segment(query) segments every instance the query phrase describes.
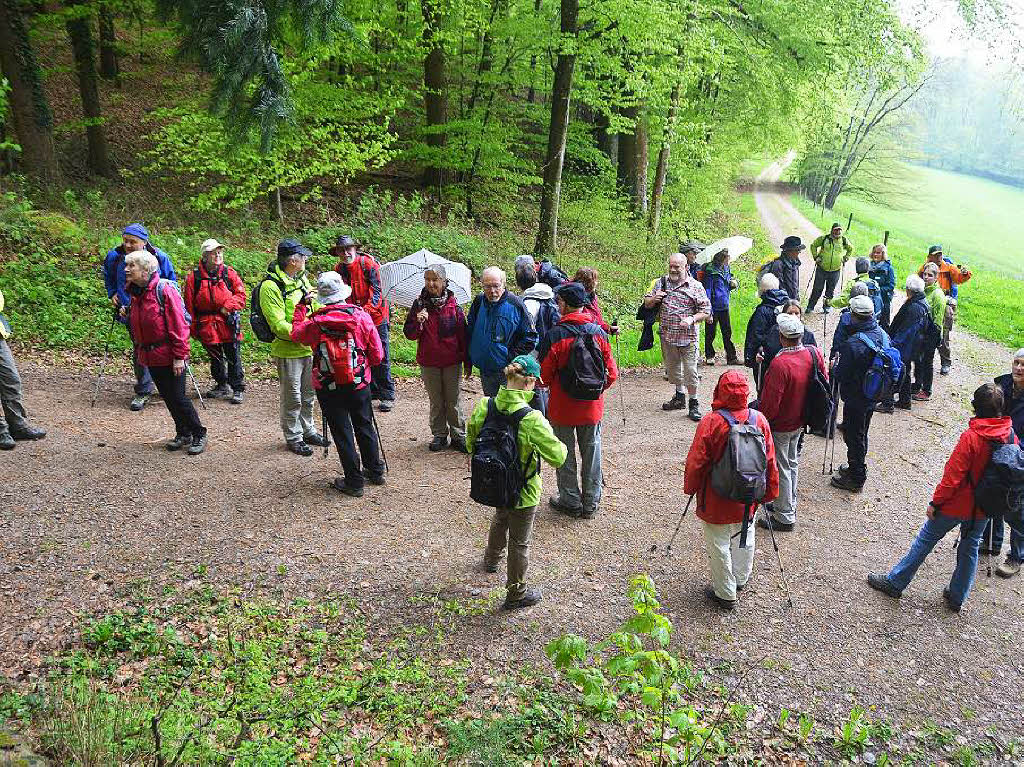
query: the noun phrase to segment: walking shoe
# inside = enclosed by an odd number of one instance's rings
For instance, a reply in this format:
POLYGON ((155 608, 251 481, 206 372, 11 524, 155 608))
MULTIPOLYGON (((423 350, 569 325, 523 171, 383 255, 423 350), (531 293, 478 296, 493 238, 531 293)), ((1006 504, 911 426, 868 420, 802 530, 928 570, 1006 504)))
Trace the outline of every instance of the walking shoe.
POLYGON ((887 414, 894 414, 895 405, 880 402, 876 404, 875 409, 876 412, 887 414))
POLYGON ((16 442, 10 434, 5 432, 6 433, 0 434, 0 450, 13 450, 16 446, 16 442))
POLYGON ((948 375, 950 370, 951 366, 950 364, 943 364, 940 368, 940 375, 948 375))
POLYGON ((662 404, 662 409, 666 411, 678 410, 686 407, 687 403, 686 395, 678 392, 673 395, 673 397, 667 402, 662 404))
POLYGON ((378 486, 386 485, 386 480, 384 474, 378 476, 366 477, 366 481, 370 484, 378 486))
POLYGON ((136 412, 141 411, 151 399, 152 395, 151 393, 147 394, 138 394, 133 397, 130 404, 130 410, 136 412))
POLYGON ((165 445, 166 450, 174 452, 192 444, 192 439, 191 435, 178 435, 165 445))
POLYGON ((912 405, 911 401, 905 401, 900 400, 900 401, 895 402, 894 407, 901 409, 910 410, 912 409, 912 405))
POLYGON ((231 396, 233 392, 232 388, 226 384, 218 384, 207 392, 204 396, 211 399, 223 398, 227 398, 231 396))
POLYGON ((949 587, 943 589, 943 598, 946 604, 947 608, 953 612, 957 613, 961 612, 962 603, 957 603, 953 601, 949 587))
POLYGON ((452 437, 450 443, 451 448, 456 451, 464 454, 468 454, 468 449, 466 444, 464 438, 452 437))
POLYGON ((358 498, 364 496, 364 490, 360 487, 353 487, 346 485, 343 478, 338 477, 333 480, 332 486, 341 493, 351 497, 358 498))
POLYGON ((827 305, 822 308, 821 314, 826 315, 830 314, 832 311, 832 307, 828 305, 827 305))
POLYGON ((835 427, 837 431, 841 433, 845 433, 845 423, 837 423, 835 427))
POLYGON ((485 556, 482 563, 482 568, 484 572, 489 573, 496 573, 498 570, 499 560, 492 561, 488 561, 485 556))
POLYGON ((46 431, 39 428, 29 426, 24 429, 11 431, 12 438, 17 441, 34 441, 44 439, 46 435, 46 431))
POLYGON ((187 450, 188 455, 198 455, 204 453, 208 440, 207 435, 193 436, 191 443, 187 450))
POLYGON ((806 315, 810 315, 812 313, 813 309, 811 306, 807 306, 802 314, 806 315))
POLYGON ((436 452, 445 449, 448 445, 448 436, 435 436, 429 444, 428 449, 432 452, 436 452))
POLYGON ((918 391, 912 395, 912 400, 921 402, 930 401, 930 394, 923 391, 918 391))
POLYGON ((727 358, 726 364, 731 366, 736 365, 742 365, 741 361, 737 357, 733 356, 727 358))
POLYGON ((1009 557, 996 569, 996 574, 1003 578, 1010 578, 1018 574, 1021 569, 1021 562, 1009 557))
POLYGON ((693 421, 698 422, 701 420, 701 414, 699 408, 699 404, 697 398, 689 398, 688 418, 693 421))
POLYGON ((736 604, 736 600, 730 600, 719 597, 715 592, 713 586, 707 585, 704 591, 706 597, 713 603, 719 607, 726 610, 733 610, 736 604))
POLYGON ((243 392, 241 391, 235 390, 229 400, 231 404, 242 404, 244 399, 243 392))
POLYGON ((314 452, 312 448, 302 440, 294 440, 286 442, 288 450, 298 455, 306 457, 312 456, 314 452))
POLYGON ((309 445, 320 447, 327 447, 330 443, 325 436, 315 432, 303 436, 302 441, 309 445))
POLYGON ((779 521, 773 517, 769 518, 769 515, 760 515, 757 520, 758 527, 773 530, 779 532, 789 532, 793 531, 795 527, 795 523, 787 523, 779 521))
POLYGON ((578 519, 589 520, 594 518, 597 514, 598 509, 594 508, 589 510, 585 509, 581 509, 577 515, 576 515, 578 519))
POLYGON ((846 474, 841 474, 838 476, 832 476, 830 483, 833 487, 857 493, 862 492, 864 482, 858 483, 856 482, 846 474))
POLYGON ((529 607, 535 605, 541 601, 542 597, 540 590, 536 588, 530 588, 518 599, 513 599, 507 598, 503 604, 501 609, 511 610, 529 607))
POLYGON ((716 356, 705 357, 704 364, 707 366, 715 366, 716 362, 716 356))
POLYGON ((583 512, 582 507, 574 507, 562 502, 559 496, 551 496, 549 499, 549 506, 553 509, 561 513, 576 517, 580 516, 583 512))
POLYGON ((874 589, 888 595, 893 598, 900 598, 902 595, 902 591, 896 588, 889 580, 887 576, 873 573, 868 575, 867 580, 868 584, 874 589))
POLYGON ((394 400, 384 400, 382 399, 379 404, 378 408, 380 412, 390 412, 393 408, 394 404, 394 400))

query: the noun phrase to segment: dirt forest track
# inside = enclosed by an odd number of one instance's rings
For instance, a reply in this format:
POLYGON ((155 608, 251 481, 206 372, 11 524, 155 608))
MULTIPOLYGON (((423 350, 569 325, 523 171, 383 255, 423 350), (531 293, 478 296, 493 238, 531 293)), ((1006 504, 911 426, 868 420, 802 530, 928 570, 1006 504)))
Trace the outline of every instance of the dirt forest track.
MULTIPOLYGON (((670 554, 664 551, 682 508, 682 465, 696 426, 680 412, 664 413, 659 406, 671 393, 658 371, 629 372, 622 379, 625 413, 617 391, 608 396, 604 426, 605 498, 595 521, 570 520, 541 505, 534 531, 530 580, 543 587, 542 604, 512 615, 497 611, 463 618, 455 638, 479 674, 493 673, 523 660, 544 666, 543 644, 567 630, 603 637, 629 615, 625 589, 630 575, 645 571, 653 577, 675 628, 674 645, 700 665, 726 665, 725 680, 739 683, 738 699, 754 705, 753 722, 774 718, 781 707, 814 713, 819 722, 840 722, 853 705, 876 706, 876 715, 915 729, 930 719, 976 740, 991 726, 1004 739, 1020 735, 1023 711, 1019 646, 1024 579, 986 578, 983 565, 970 599, 959 616, 944 610, 940 594, 954 567, 953 536, 941 543, 899 603, 872 591, 863 582, 868 571, 887 569, 904 553, 922 521, 927 499, 966 420, 970 393, 981 382, 1009 369, 1009 351, 957 332, 952 375, 937 378, 934 400, 900 416, 877 415, 872 425, 868 483, 860 496, 833 490, 821 473, 823 441, 810 437, 802 459, 798 527, 779 541, 795 607, 788 609, 776 560, 767 537, 759 535, 754 576, 736 612, 724 616, 708 606, 702 593, 708 577, 700 530, 691 511, 670 554)), ((391 469, 386 488, 368 487, 364 499, 346 499, 327 487, 337 470, 337 456, 300 458, 284 451, 278 426, 276 384, 254 383, 241 407, 213 401, 202 415, 211 435, 208 453, 195 459, 163 450, 171 422, 160 400, 138 414, 128 412, 129 368, 124 360, 90 409, 92 374, 21 359, 28 408, 51 436, 0 457, 0 668, 11 681, 32 678, 43 659, 70 636, 75 616, 117 609, 138 589, 156 590, 198 577, 214 587, 301 597, 350 593, 370 619, 380 623, 429 621, 429 608, 419 596, 464 597, 489 594, 503 585, 503 573, 485 576, 478 567, 489 514, 469 501, 464 458, 453 452, 429 453, 425 395, 417 379, 401 383, 396 410, 378 416, 391 469)), ((773 242, 794 231, 807 239, 816 232, 783 198, 761 190, 757 199, 773 242)), ((704 408, 722 367, 703 370, 699 397, 704 408)), ((467 409, 479 396, 478 380, 469 384, 467 409)), ((552 470, 544 469, 545 498, 555 485, 552 470)), ((821 339, 822 317, 816 314, 810 325, 821 339)), ((868 251, 853 231, 858 254, 868 251)), ((846 459, 840 443, 835 464, 846 459)))

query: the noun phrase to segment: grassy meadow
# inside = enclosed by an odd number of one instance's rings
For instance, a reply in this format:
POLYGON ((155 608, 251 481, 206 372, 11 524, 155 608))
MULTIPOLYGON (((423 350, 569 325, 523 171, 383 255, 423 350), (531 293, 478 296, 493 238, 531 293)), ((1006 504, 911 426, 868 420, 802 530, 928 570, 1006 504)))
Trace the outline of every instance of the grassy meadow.
POLYGON ((793 197, 797 207, 823 230, 836 219, 845 225, 851 212, 854 219, 849 234, 858 255, 866 255, 874 243, 881 242, 886 230, 890 231, 889 252, 900 284, 910 271, 915 271, 925 261, 929 244, 942 243, 946 254, 957 263, 972 270, 972 279, 961 288, 958 298, 960 324, 982 337, 1015 348, 1024 345, 1024 314, 1021 310, 1021 291, 1024 286, 1024 245, 1016 228, 1016 218, 1024 208, 1024 190, 961 174, 912 166, 909 170, 919 193, 912 202, 888 206, 851 196, 840 197, 835 209, 824 214, 807 199, 793 197))

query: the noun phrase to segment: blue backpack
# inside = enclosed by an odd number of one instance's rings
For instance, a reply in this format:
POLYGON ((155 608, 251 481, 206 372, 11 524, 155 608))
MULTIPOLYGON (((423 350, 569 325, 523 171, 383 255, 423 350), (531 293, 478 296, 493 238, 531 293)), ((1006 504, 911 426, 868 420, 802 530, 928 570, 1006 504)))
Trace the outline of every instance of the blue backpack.
POLYGON ((862 341, 873 353, 873 358, 864 378, 862 389, 864 396, 870 401, 876 402, 890 397, 896 390, 903 372, 903 362, 899 351, 887 344, 883 347, 879 347, 871 338, 864 333, 858 333, 854 336, 862 341))

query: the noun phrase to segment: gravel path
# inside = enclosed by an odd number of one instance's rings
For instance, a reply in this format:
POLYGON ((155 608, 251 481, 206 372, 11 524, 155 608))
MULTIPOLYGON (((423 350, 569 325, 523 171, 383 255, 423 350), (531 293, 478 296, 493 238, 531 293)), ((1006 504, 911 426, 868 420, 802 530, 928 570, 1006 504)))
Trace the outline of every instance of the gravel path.
MULTIPOLYGON (((522 613, 462 617, 457 639, 481 672, 524 661, 542 663, 542 644, 566 630, 603 637, 628 615, 627 578, 641 570, 654 577, 674 626, 676 647, 700 664, 729 664, 726 679, 744 678, 739 696, 772 721, 781 707, 812 712, 821 721, 841 721, 853 705, 877 706, 874 714, 913 729, 929 718, 976 739, 990 725, 1005 738, 1019 733, 1022 716, 1018 643, 1024 581, 981 577, 960 616, 944 611, 940 593, 953 568, 952 538, 942 543, 899 603, 866 588, 866 573, 886 568, 902 555, 923 520, 925 503, 966 420, 966 404, 977 383, 1009 368, 1008 350, 957 332, 953 374, 938 379, 934 401, 900 416, 879 416, 873 423, 866 490, 856 497, 830 488, 821 473, 822 441, 812 438, 805 449, 797 530, 780 537, 781 553, 796 607, 788 609, 776 559, 766 539, 760 537, 753 579, 735 613, 723 616, 705 604, 706 566, 698 524, 688 517, 670 555, 664 552, 682 506, 682 464, 695 427, 683 414, 659 409, 672 392, 657 371, 623 376, 624 411, 617 391, 608 396, 604 432, 606 495, 596 521, 569 520, 542 506, 535 528, 531 578, 544 589, 544 602, 522 613)), ((33 677, 46 655, 68 638, 76 615, 115 609, 132 595, 199 578, 212 585, 312 597, 331 591, 353 593, 371 620, 427 622, 432 609, 421 597, 488 595, 503 583, 477 570, 489 515, 469 501, 463 456, 427 453, 426 399, 418 380, 401 383, 396 410, 379 417, 392 470, 385 488, 369 488, 363 500, 345 499, 327 487, 337 468, 337 457, 298 458, 284 451, 277 426, 277 385, 255 383, 241 408, 214 401, 203 415, 212 435, 208 453, 195 459, 163 450, 171 422, 159 400, 137 415, 126 410, 130 391, 126 361, 91 410, 91 373, 23 361, 29 409, 51 437, 0 455, 0 668, 11 681, 33 677)), ((758 194, 772 234, 814 231, 777 195, 758 194)), ((705 408, 721 367, 703 374, 699 397, 705 408)), ((545 488, 554 488, 553 473, 544 469, 545 488)), ((820 337, 820 315, 811 322, 820 337)), ((469 399, 480 395, 475 381, 469 399)))

